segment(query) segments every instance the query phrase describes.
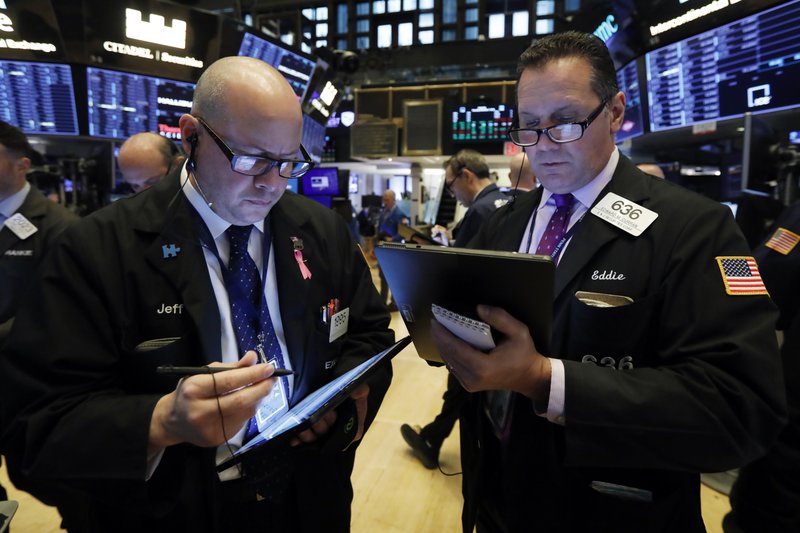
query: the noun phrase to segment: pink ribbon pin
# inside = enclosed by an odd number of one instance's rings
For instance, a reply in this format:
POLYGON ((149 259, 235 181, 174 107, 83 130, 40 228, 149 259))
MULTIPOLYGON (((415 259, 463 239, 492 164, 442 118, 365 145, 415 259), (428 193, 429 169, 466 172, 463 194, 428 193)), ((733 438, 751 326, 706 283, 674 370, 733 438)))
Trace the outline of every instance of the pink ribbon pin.
POLYGON ((294 255, 295 259, 298 264, 303 279, 310 279, 312 276, 312 274, 308 268, 304 259, 302 251, 304 247, 302 239, 295 237, 289 237, 292 241, 294 249, 294 255))

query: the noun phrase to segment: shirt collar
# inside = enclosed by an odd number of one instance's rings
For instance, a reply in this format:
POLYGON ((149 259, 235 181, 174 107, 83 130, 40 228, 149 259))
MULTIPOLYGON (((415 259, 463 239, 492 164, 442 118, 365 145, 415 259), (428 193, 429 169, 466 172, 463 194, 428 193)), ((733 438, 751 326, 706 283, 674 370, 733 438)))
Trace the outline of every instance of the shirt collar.
MULTIPOLYGON (((619 152, 617 147, 615 146, 606 165, 594 179, 582 187, 572 192, 573 196, 587 209, 593 205, 600 193, 612 179, 615 170, 619 161, 619 152)), ((540 207, 545 205, 550 199, 553 193, 543 187, 540 207)))
POLYGON ((0 214, 6 218, 9 218, 19 210, 27 196, 31 188, 30 183, 26 181, 21 190, 13 194, 0 202, 0 214))
MULTIPOLYGON (((218 240, 232 224, 221 217, 211 209, 206 201, 190 179, 185 164, 181 172, 180 181, 185 184, 182 187, 183 193, 198 213, 203 221, 206 225, 214 241, 218 240)), ((263 234, 264 223, 263 219, 252 224, 263 234)))

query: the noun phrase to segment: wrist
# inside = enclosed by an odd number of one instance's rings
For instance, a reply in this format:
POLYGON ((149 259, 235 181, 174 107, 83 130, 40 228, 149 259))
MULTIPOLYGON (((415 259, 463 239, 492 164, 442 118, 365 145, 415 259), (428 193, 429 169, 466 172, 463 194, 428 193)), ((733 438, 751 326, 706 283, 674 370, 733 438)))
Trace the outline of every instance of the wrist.
POLYGON ((166 420, 169 415, 169 400, 170 394, 162 397, 158 400, 151 416, 148 438, 148 457, 151 457, 158 453, 166 447, 179 443, 181 441, 171 433, 167 428, 166 420))
POLYGON ((550 359, 546 357, 540 357, 533 367, 533 373, 532 386, 526 394, 535 404, 537 411, 543 412, 547 410, 549 400, 551 384, 551 377, 552 371, 550 359))

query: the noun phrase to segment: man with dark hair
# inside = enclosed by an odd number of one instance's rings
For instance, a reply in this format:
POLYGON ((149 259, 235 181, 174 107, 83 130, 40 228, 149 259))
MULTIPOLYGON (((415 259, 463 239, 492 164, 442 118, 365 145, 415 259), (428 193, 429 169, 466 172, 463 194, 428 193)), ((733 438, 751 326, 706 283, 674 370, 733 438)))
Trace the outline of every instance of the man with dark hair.
POLYGON ((476 234, 481 225, 494 210, 508 202, 508 197, 501 192, 490 176, 488 164, 484 156, 475 150, 462 149, 442 164, 445 171, 445 187, 448 193, 454 197, 467 208, 467 212, 451 233, 441 226, 433 226, 432 235, 446 234, 448 242, 454 239, 453 245, 457 247, 464 247, 476 234))
POLYGON ((288 179, 302 177, 313 165, 301 143, 302 115, 295 93, 282 75, 264 61, 245 57, 224 57, 208 67, 198 81, 191 112, 179 118, 187 163, 151 188, 99 210, 68 230, 41 269, 41 275, 19 312, 14 331, 0 357, 0 406, 6 426, 0 440, 15 485, 58 505, 70 531, 92 532, 349 531, 352 488, 350 480, 357 444, 376 413, 391 380, 391 366, 381 368, 350 397, 358 419, 346 418, 356 430, 350 443, 327 440, 339 414, 333 410, 305 431, 254 450, 257 459, 219 472, 215 468, 258 431, 314 391, 387 347, 393 339, 387 312, 371 282, 369 269, 341 217, 311 200, 286 191, 288 179), (229 370, 181 378, 155 373, 159 365, 221 366, 229 370), (326 321, 319 310, 335 301, 339 310, 326 321), (292 376, 275 378, 274 367, 293 369, 292 376))
POLYGON ((763 454, 784 424, 786 408, 774 331, 775 311, 748 248, 727 207, 640 171, 615 147, 615 135, 624 119, 625 95, 617 89, 614 65, 603 42, 591 35, 568 31, 537 40, 520 57, 517 97, 519 126, 509 131, 511 140, 525 149, 541 187, 517 198, 512 209, 502 207, 486 221, 471 247, 550 255, 556 264, 554 302, 529 302, 533 305, 553 305, 553 329, 547 354, 539 353, 526 326, 500 308, 478 305, 477 315, 499 333, 496 348, 487 353, 477 351, 434 322, 433 337, 450 370, 471 394, 461 420, 464 509, 462 519, 464 532, 536 531, 655 532, 705 532, 700 509, 699 472, 727 471, 763 454), (512 391, 508 395, 482 391, 512 391))
POLYGON ((135 193, 149 188, 166 176, 184 160, 177 146, 167 138, 152 132, 142 132, 129 137, 120 147, 117 161, 124 180, 135 193))
MULTIPOLYGON (((10 124, 0 121, 0 348, 11 330, 16 311, 43 257, 66 227, 78 218, 63 207, 49 200, 26 180, 26 175, 31 165, 32 150, 24 133, 10 124)), ((5 490, 0 485, 0 501, 7 499, 5 490)))
MULTIPOLYGON (((465 149, 455 154, 444 163, 445 175, 445 187, 461 204, 469 208, 453 232, 455 236, 454 247, 465 247, 475 236, 483 223, 494 211, 508 202, 508 197, 500 191, 496 184, 490 179, 489 168, 484 156, 477 151, 465 149)), ((438 466, 439 452, 444 441, 448 437, 460 416, 467 394, 454 376, 449 374, 441 411, 432 422, 423 427, 413 427, 408 424, 401 425, 401 434, 416 456, 426 468, 432 469, 438 466)), ((445 230, 440 226, 436 226, 440 232, 445 230)))

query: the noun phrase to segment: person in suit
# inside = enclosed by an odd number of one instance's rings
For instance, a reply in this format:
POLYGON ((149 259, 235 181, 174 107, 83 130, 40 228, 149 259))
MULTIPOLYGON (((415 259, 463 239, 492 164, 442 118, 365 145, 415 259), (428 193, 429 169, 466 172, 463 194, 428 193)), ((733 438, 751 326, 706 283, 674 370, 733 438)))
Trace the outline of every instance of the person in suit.
POLYGON ((789 415, 788 423, 767 454, 741 468, 730 494, 731 511, 722 522, 725 533, 786 532, 800 531, 800 357, 800 245, 800 202, 786 208, 776 222, 774 230, 764 242, 753 251, 765 283, 780 312, 776 328, 784 333, 781 351, 789 415))
POLYGON ((437 225, 432 228, 432 234, 434 238, 442 235, 446 236, 445 242, 457 247, 464 247, 474 237, 484 221, 494 210, 508 202, 509 198, 501 192, 490 175, 488 164, 484 156, 475 150, 462 149, 443 163, 445 171, 445 189, 460 203, 467 208, 467 212, 451 232, 442 226, 437 225))
POLYGON ((461 425, 464 509, 462 517, 463 531, 498 531, 705 532, 700 510, 699 473, 728 470, 764 454, 784 423, 786 407, 773 324, 777 314, 728 208, 638 170, 613 143, 624 116, 625 96, 618 88, 613 62, 603 42, 590 34, 567 32, 538 39, 520 56, 517 95, 519 125, 509 132, 511 140, 525 149, 541 187, 493 213, 472 242, 471 247, 548 255, 556 262, 552 330, 548 353, 539 352, 526 326, 500 308, 477 305, 478 316, 500 334, 496 348, 487 353, 477 351, 434 322, 433 337, 451 371, 471 393, 461 425), (493 403, 508 396, 481 391, 513 391, 507 405, 493 403))
POLYGON ((332 411, 306 431, 258 449, 250 461, 218 473, 216 467, 249 437, 253 414, 271 418, 392 343, 389 316, 372 284, 368 268, 340 216, 314 202, 285 190, 288 178, 302 176, 312 165, 301 141, 302 116, 295 94, 281 74, 263 61, 244 57, 225 57, 210 65, 198 81, 191 112, 179 118, 187 164, 149 189, 92 214, 68 230, 44 265, 35 289, 20 310, 14 332, 0 357, 0 400, 4 430, 0 441, 15 485, 59 506, 69 531, 217 532, 222 531, 348 531, 352 493, 350 478, 357 442, 373 419, 391 380, 391 367, 382 367, 352 395, 358 431, 350 444, 329 445, 328 434, 336 429, 337 413, 332 411), (182 378, 156 374, 156 366, 165 365, 229 365, 226 372, 182 378), (349 312, 349 323, 332 332, 319 310, 333 299, 349 312), (272 378, 274 367, 282 365, 295 371, 289 378, 272 378), (270 362, 259 362, 257 350, 270 362))
MULTIPOLYGON (((26 176, 31 164, 32 149, 23 131, 0 120, 0 347, 3 344, 11 329, 16 311, 26 290, 33 279, 33 275, 45 254, 53 246, 60 233, 78 217, 62 206, 50 201, 27 181, 26 176)), ((7 500, 7 492, 0 485, 0 501, 7 500)))
POLYGON ((117 161, 124 180, 135 193, 145 190, 167 176, 171 171, 182 163, 184 159, 175 143, 165 137, 152 132, 142 132, 129 137, 120 147, 117 161))
MULTIPOLYGON (((457 247, 465 247, 476 235, 481 226, 491 213, 508 202, 509 198, 503 194, 490 177, 488 165, 484 156, 477 151, 465 149, 458 152, 444 163, 445 173, 445 188, 461 203, 469 209, 453 231, 455 238, 453 245, 457 247)), ((434 420, 423 427, 402 424, 400 430, 404 439, 414 454, 426 468, 432 469, 437 468, 440 449, 445 439, 449 436, 461 414, 467 396, 466 392, 453 375, 449 374, 441 410, 434 420)), ((445 230, 442 226, 437 226, 441 232, 445 230)))
POLYGON ((53 246, 61 232, 79 218, 64 207, 49 200, 25 179, 30 168, 33 150, 23 132, 10 124, 0 121, 0 283, 2 287, 0 294, 0 346, 9 333, 17 307, 45 253, 53 246), (29 229, 21 227, 30 223, 29 229))

